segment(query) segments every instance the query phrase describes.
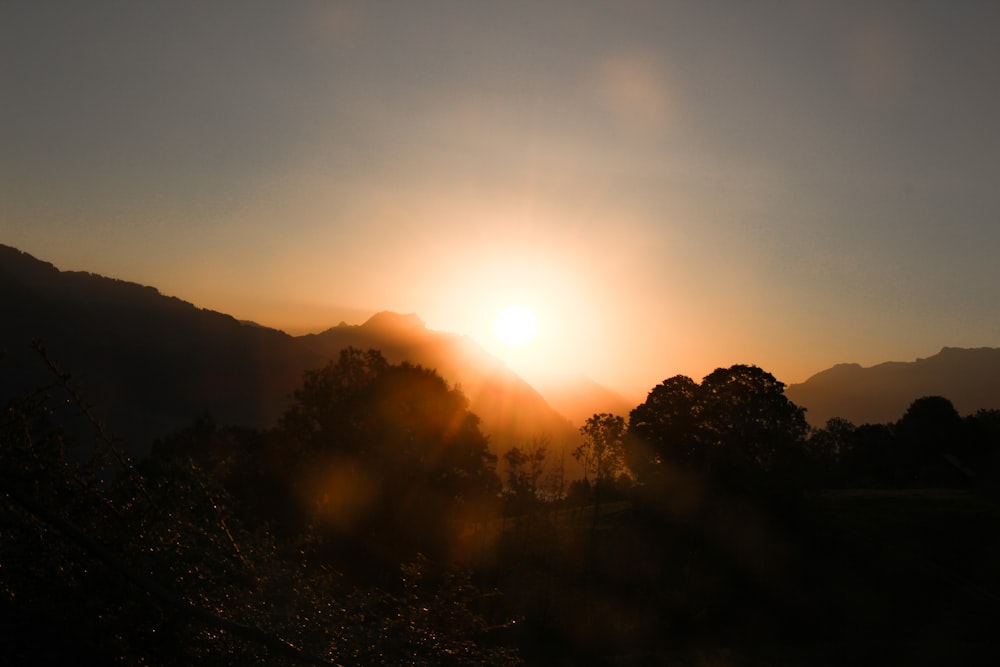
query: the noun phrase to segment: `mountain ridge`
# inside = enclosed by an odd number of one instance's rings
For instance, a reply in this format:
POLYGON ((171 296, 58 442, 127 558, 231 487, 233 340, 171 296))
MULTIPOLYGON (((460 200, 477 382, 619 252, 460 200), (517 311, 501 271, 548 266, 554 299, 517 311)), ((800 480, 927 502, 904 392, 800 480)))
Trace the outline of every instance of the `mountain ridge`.
POLYGON ((340 324, 314 335, 292 336, 278 329, 240 321, 229 315, 201 308, 178 298, 161 294, 156 288, 86 272, 63 271, 18 249, 0 245, 0 293, 7 315, 0 329, 0 399, 7 400, 24 391, 52 384, 53 378, 31 343, 41 339, 52 361, 72 373, 74 384, 123 439, 145 443, 132 448, 142 454, 152 440, 189 424, 198 415, 209 411, 218 422, 262 428, 275 425, 306 370, 318 368, 348 346, 380 349, 392 363, 407 361, 436 369, 450 384, 461 387, 498 452, 543 436, 563 446, 576 434, 572 424, 556 412, 534 388, 467 336, 429 330, 417 315, 380 311, 360 325, 340 324))
MULTIPOLYGON (((298 336, 197 306, 152 287, 82 271, 63 271, 18 249, 0 244, 0 296, 5 312, 0 331, 0 399, 7 400, 18 391, 52 384, 52 376, 31 346, 34 338, 43 341, 52 361, 73 374, 75 384, 123 437, 148 440, 185 426, 199 414, 210 411, 219 422, 267 428, 275 423, 307 370, 320 367, 346 346, 380 349, 391 362, 411 361, 436 370, 451 384, 462 389, 498 451, 546 437, 564 446, 577 438, 577 428, 594 412, 616 412, 626 417, 633 405, 615 392, 583 376, 533 387, 467 335, 429 330, 416 313, 376 312, 361 324, 340 323, 323 331, 298 336)), ((937 354, 911 361, 888 361, 866 367, 856 363, 839 363, 785 389, 790 400, 807 409, 807 420, 820 427, 831 417, 842 417, 856 423, 887 423, 899 419, 913 400, 926 395, 944 395, 964 415, 982 408, 1000 408, 1000 348, 943 346, 937 354)))
POLYGON ((888 423, 899 419, 914 400, 924 396, 939 395, 949 399, 961 414, 970 414, 980 409, 1000 408, 1000 348, 987 347, 965 348, 945 346, 936 354, 909 362, 889 361, 865 367, 855 363, 841 363, 814 374, 802 383, 788 385, 785 393, 794 402, 807 409, 807 418, 813 426, 822 426, 831 417, 841 417, 856 423, 888 423))

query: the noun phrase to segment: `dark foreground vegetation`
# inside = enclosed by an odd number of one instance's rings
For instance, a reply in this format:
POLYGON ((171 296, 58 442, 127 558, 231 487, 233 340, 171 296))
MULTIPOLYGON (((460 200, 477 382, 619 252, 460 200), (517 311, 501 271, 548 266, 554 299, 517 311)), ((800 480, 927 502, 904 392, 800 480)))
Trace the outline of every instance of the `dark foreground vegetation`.
POLYGON ((28 391, 5 406, 0 426, 0 652, 4 664, 292 665, 296 664, 573 665, 993 664, 1000 655, 1000 507, 997 503, 1000 412, 986 410, 964 418, 942 397, 922 397, 894 424, 856 426, 840 419, 812 431, 773 376, 751 365, 719 369, 699 383, 679 375, 657 386, 628 417, 596 414, 581 427, 579 447, 570 452, 585 476, 567 480, 565 462, 543 437, 496 456, 463 395, 428 368, 388 363, 378 352, 349 349, 325 367, 309 372, 278 424, 266 430, 216 424, 208 414, 155 445, 149 458, 133 461, 109 438, 56 369, 50 385, 28 391))

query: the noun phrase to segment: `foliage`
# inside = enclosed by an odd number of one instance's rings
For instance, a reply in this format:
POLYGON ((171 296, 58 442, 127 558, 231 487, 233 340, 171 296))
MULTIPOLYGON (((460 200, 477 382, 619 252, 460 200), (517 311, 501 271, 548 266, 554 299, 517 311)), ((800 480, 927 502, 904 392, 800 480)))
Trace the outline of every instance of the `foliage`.
POLYGON ((584 478, 598 488, 609 488, 625 470, 623 443, 625 428, 625 420, 620 416, 604 412, 591 416, 579 430, 584 440, 573 452, 573 456, 581 463, 584 471, 584 478))
POLYGON ((626 453, 627 462, 640 481, 652 485, 662 483, 662 476, 678 469, 705 474, 731 487, 754 486, 767 477, 789 474, 794 466, 798 450, 807 432, 804 410, 787 399, 783 392, 784 385, 770 374, 755 366, 736 365, 726 369, 718 369, 703 379, 700 385, 685 376, 669 378, 652 390, 644 403, 633 410, 630 416, 626 453))
POLYGON ((535 440, 504 455, 506 514, 471 527, 475 547, 456 552, 473 507, 500 492, 484 437, 460 394, 426 368, 389 364, 376 352, 348 351, 332 364, 308 373, 279 427, 265 431, 217 425, 208 414, 156 445, 151 459, 133 463, 98 431, 89 439, 69 436, 64 426, 78 399, 54 400, 58 386, 8 404, 0 420, 0 653, 11 664, 372 664, 516 665, 520 655, 506 645, 515 640, 532 664, 695 662, 673 651, 692 637, 698 644, 741 647, 731 661, 789 640, 827 647, 846 638, 858 647, 872 640, 909 643, 919 633, 958 639, 959 654, 967 657, 991 635, 995 560, 996 510, 967 493, 856 492, 816 494, 795 511, 744 493, 772 486, 791 473, 813 485, 940 484, 935 463, 960 454, 984 482, 1000 457, 1000 411, 983 411, 959 420, 945 399, 918 400, 895 425, 857 425, 834 419, 804 438, 802 411, 784 398, 781 384, 754 366, 718 370, 699 384, 679 375, 654 388, 626 425, 621 417, 595 414, 584 426, 577 454, 588 472, 580 496, 593 501, 593 513, 564 502, 558 475, 546 479, 547 443, 535 440), (645 490, 688 510, 668 513, 637 502, 603 502, 600 489, 622 473, 625 460, 645 490), (474 574, 447 561, 460 553, 479 555, 474 574), (971 503, 968 512, 942 503, 942 498, 971 503))
POLYGON ((406 363, 390 365, 378 351, 347 348, 336 361, 307 374, 275 436, 283 448, 296 454, 287 461, 287 477, 294 485, 296 494, 316 521, 349 533, 392 535, 425 550, 441 543, 458 524, 478 518, 485 505, 495 500, 500 485, 495 470, 496 457, 489 451, 487 439, 461 390, 451 388, 435 371, 406 363))
POLYGON ((645 402, 632 410, 628 431, 629 441, 625 453, 628 466, 640 479, 649 478, 665 460, 675 461, 686 466, 696 466, 704 461, 706 453, 699 440, 699 424, 701 416, 700 386, 690 378, 678 375, 665 380, 650 391, 645 402))
POLYGON ((968 461, 977 472, 979 487, 988 488, 993 492, 1000 491, 1000 410, 994 409, 990 410, 982 409, 964 419, 967 428, 968 442, 968 461))
POLYGON ((738 471, 750 470, 776 471, 788 465, 808 430, 803 410, 784 396, 784 384, 775 379, 773 375, 755 366, 736 365, 726 369, 718 369, 702 380, 701 388, 704 443, 724 461, 730 462, 738 471))
POLYGON ((1 653, 14 664, 146 664, 150 665, 225 664, 516 664, 517 654, 491 640, 480 593, 466 573, 452 567, 431 568, 425 560, 405 565, 398 576, 381 576, 381 585, 366 585, 331 566, 314 546, 327 538, 311 530, 278 540, 263 523, 254 529, 241 520, 243 499, 228 492, 221 474, 239 464, 240 457, 228 450, 246 434, 238 430, 218 429, 206 418, 173 440, 177 450, 137 464, 122 455, 115 444, 97 435, 90 441, 70 440, 59 426, 64 416, 54 412, 45 396, 32 396, 7 404, 0 420, 0 586, 1 653), (208 443, 213 456, 194 457, 198 445, 208 443))
POLYGON ((925 396, 912 402, 896 426, 896 437, 900 444, 900 449, 905 455, 904 465, 911 469, 911 474, 917 483, 932 484, 939 482, 943 472, 937 464, 945 454, 964 454, 965 444, 965 428, 960 416, 949 399, 939 396, 925 396))
POLYGON ((845 475, 841 462, 851 455, 857 427, 848 420, 841 418, 830 418, 824 428, 812 430, 805 444, 805 475, 810 486, 823 487, 837 486, 843 483, 845 475))
POLYGON ((504 492, 504 496, 508 510, 518 513, 528 510, 539 502, 542 491, 542 478, 548 453, 548 443, 544 440, 534 440, 524 448, 514 447, 504 453, 503 458, 506 470, 504 492))
POLYGON ((458 544, 466 527, 495 505, 500 488, 488 442, 461 391, 450 387, 435 371, 409 364, 390 365, 379 351, 348 348, 326 366, 304 373, 304 381, 277 427, 265 432, 216 427, 208 417, 154 446, 153 457, 166 460, 190 457, 220 476, 229 492, 242 498, 243 518, 254 525, 269 524, 286 537, 310 529, 362 551, 377 550, 391 563, 421 552, 443 557, 458 544))
POLYGON ((939 396, 926 396, 914 400, 899 420, 891 424, 864 424, 858 427, 843 419, 832 419, 822 428, 813 430, 806 444, 804 464, 814 485, 829 487, 926 487, 975 486, 985 489, 997 487, 997 460, 995 453, 1000 451, 1000 420, 996 419, 997 411, 982 410, 962 419, 949 399, 939 396))

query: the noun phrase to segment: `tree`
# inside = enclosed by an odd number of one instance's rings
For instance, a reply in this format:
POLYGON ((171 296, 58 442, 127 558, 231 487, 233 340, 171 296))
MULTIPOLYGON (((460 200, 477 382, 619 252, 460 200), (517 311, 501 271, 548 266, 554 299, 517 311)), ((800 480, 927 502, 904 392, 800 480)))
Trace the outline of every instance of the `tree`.
POLYGON ((853 486, 894 486, 905 482, 905 475, 899 459, 896 439, 892 426, 885 424, 862 424, 856 428, 852 435, 853 446, 847 451, 845 465, 849 482, 853 486))
POLYGON ((506 467, 506 481, 504 493, 508 506, 515 511, 523 511, 529 508, 538 501, 539 486, 548 453, 548 446, 546 440, 534 440, 524 449, 515 447, 507 451, 503 456, 506 467))
POLYGON ((718 369, 704 379, 701 386, 703 418, 706 435, 706 444, 716 450, 715 459, 739 470, 750 469, 772 471, 789 463, 808 431, 804 410, 793 403, 784 396, 784 384, 757 366, 735 365, 727 369, 718 369))
POLYGON ((573 455, 583 466, 584 478, 596 488, 609 488, 624 470, 624 455, 623 442, 625 430, 625 420, 620 416, 601 412, 589 418, 580 430, 584 441, 574 450, 573 455))
POLYGON ((912 402, 896 426, 897 436, 911 446, 915 455, 923 460, 955 447, 962 440, 963 430, 962 419, 950 400, 941 396, 925 396, 912 402))
POLYGON ((647 479, 658 472, 665 463, 669 462, 692 466, 704 455, 699 427, 701 409, 698 384, 689 377, 678 375, 664 381, 650 392, 645 402, 632 411, 628 430, 629 444, 625 451, 627 465, 638 477, 647 479))
POLYGON ((294 456, 288 460, 290 479, 316 520, 342 531, 380 534, 387 539, 393 534, 409 539, 426 550, 450 533, 449 524, 469 519, 500 491, 495 469, 496 457, 489 451, 487 438, 480 430, 478 417, 468 410, 468 401, 459 389, 451 388, 435 371, 407 363, 390 365, 378 351, 349 348, 323 368, 306 373, 303 387, 295 393, 295 401, 281 420, 280 439, 294 456))
POLYGON ((631 413, 627 441, 629 461, 641 483, 653 483, 657 477, 678 469, 708 475, 729 486, 758 485, 760 475, 771 476, 793 470, 808 428, 803 410, 784 396, 784 384, 756 366, 736 365, 728 368, 720 368, 704 378, 700 386, 685 376, 675 376, 653 389, 645 402, 631 413))
POLYGON ((993 493, 1000 488, 1000 409, 981 409, 964 419, 969 440, 969 450, 968 457, 970 465, 977 471, 978 484, 993 493))
POLYGON ((494 628, 480 613, 482 593, 473 585, 469 574, 450 567, 438 573, 423 559, 401 565, 399 576, 383 578, 384 588, 365 585, 311 558, 305 542, 281 546, 265 531, 251 531, 241 524, 232 507, 245 499, 229 496, 214 475, 222 467, 200 468, 192 461, 198 446, 221 434, 207 418, 164 445, 156 458, 135 466, 114 443, 100 438, 69 455, 61 418, 32 396, 0 408, 0 553, 4 575, 0 580, 0 614, 4 620, 3 654, 9 664, 279 665, 398 664, 425 665, 512 665, 520 662, 515 652, 487 636, 494 628))
POLYGON ((360 452, 367 442, 362 424, 358 422, 361 407, 368 400, 371 388, 389 369, 389 363, 378 350, 363 351, 350 347, 341 351, 338 361, 330 361, 325 367, 305 372, 302 387, 293 392, 294 402, 281 418, 280 428, 305 452, 334 448, 343 452, 360 452))
POLYGON ((836 417, 829 419, 824 427, 813 431, 805 444, 806 463, 813 484, 821 486, 840 485, 845 481, 845 463, 848 461, 854 447, 856 426, 847 419, 836 417))
POLYGON ((941 396, 925 396, 912 402, 896 426, 896 437, 900 446, 900 463, 909 468, 918 483, 938 483, 942 481, 943 460, 942 454, 964 453, 966 440, 964 423, 950 400, 941 396))

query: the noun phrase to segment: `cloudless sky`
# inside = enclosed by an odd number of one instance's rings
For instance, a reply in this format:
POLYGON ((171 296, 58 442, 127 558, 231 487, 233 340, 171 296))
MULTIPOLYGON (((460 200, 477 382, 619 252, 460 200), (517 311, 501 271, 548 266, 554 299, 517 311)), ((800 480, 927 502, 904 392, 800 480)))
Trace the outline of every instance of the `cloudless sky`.
POLYGON ((431 328, 469 334, 529 379, 552 372, 582 372, 636 397, 677 372, 699 379, 718 366, 753 362, 786 382, 798 382, 833 363, 911 360, 949 346, 1000 346, 1000 38, 1000 3, 990 1, 528 2, 257 2, 57 2, 0 2, 0 240, 55 264, 155 286, 198 305, 299 333, 362 320, 381 309, 418 313, 431 328), (497 310, 515 301, 534 309, 541 331, 534 344, 507 350, 492 335, 497 310))

